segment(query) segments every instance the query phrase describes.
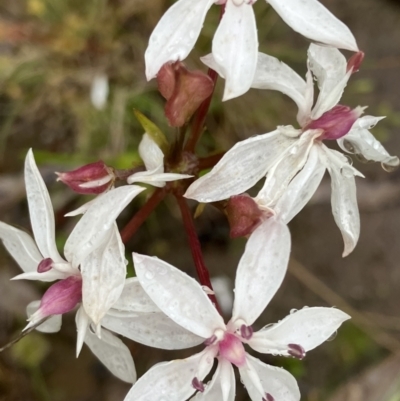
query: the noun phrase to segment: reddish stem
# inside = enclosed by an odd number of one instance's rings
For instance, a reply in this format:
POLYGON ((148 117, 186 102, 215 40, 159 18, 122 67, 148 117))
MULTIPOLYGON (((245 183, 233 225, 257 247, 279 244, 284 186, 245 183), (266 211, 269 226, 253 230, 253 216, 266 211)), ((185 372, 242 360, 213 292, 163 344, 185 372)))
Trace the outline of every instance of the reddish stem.
MULTIPOLYGON (((199 240, 196 232, 192 215, 188 206, 184 198, 179 195, 175 195, 181 212, 186 233, 188 238, 193 259, 195 264, 198 277, 201 284, 213 290, 208 270, 205 264, 199 240)), ((221 313, 215 294, 208 294, 209 298, 214 304, 218 311, 221 313)))
POLYGON ((137 212, 123 229, 121 233, 122 240, 124 244, 133 236, 146 219, 162 200, 163 200, 167 193, 163 188, 157 188, 141 209, 137 212))

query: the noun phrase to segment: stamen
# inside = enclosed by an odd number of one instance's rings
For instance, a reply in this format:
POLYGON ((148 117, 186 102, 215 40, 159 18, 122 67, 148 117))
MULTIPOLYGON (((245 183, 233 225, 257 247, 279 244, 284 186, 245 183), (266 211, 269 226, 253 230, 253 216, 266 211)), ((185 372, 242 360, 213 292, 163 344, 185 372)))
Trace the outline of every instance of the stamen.
POLYGON ((265 393, 265 397, 261 399, 263 400, 261 401, 275 401, 275 398, 269 393, 265 393))
POLYGON ((204 392, 205 388, 204 385, 205 384, 196 377, 194 379, 193 377, 192 384, 193 388, 194 388, 200 392, 204 392))
POLYGON ((305 357, 306 353, 304 349, 301 345, 297 344, 288 344, 288 353, 292 356, 296 358, 301 360, 302 359, 305 357))
POLYGON ((248 340, 252 337, 253 333, 253 330, 251 326, 242 325, 240 328, 241 337, 244 339, 248 340))
POLYGON ((50 258, 44 258, 39 264, 37 268, 37 272, 39 273, 43 273, 48 271, 52 268, 53 262, 54 261, 50 258))
POLYGON ((203 344, 207 346, 212 345, 217 340, 217 336, 215 335, 214 335, 209 338, 205 340, 203 344))

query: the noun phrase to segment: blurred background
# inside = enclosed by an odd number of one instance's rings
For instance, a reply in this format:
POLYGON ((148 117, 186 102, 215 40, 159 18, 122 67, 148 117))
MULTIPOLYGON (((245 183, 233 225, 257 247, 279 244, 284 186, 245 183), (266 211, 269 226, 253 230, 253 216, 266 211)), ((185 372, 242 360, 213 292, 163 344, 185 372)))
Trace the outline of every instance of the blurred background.
MULTIPOLYGON (((137 147, 143 132, 132 113, 136 107, 170 136, 174 134, 163 116, 163 100, 156 90, 155 82, 145 82, 143 57, 149 35, 162 14, 172 2, 163 0, 0 0, 0 220, 30 229, 22 172, 26 150, 31 147, 50 190, 56 214, 60 251, 76 219, 64 219, 64 214, 88 200, 56 182, 54 171, 63 171, 102 159, 115 167, 128 168, 138 162, 137 147)), ((342 239, 331 215, 329 176, 325 179, 311 202, 291 223, 293 250, 288 275, 277 295, 257 323, 257 328, 282 318, 291 310, 309 306, 336 306, 353 316, 328 343, 309 353, 304 360, 258 355, 265 362, 288 369, 298 380, 304 401, 400 401, 400 247, 397 242, 400 225, 400 171, 385 173, 378 164, 362 164, 355 159, 354 164, 367 178, 358 180, 358 194, 362 226, 359 244, 349 257, 342 259, 342 239)), ((130 386, 117 380, 84 348, 79 359, 75 359, 76 332, 73 314, 64 316, 61 333, 49 335, 34 332, 0 355, 0 401, 122 401, 130 386)), ((353 76, 341 103, 351 106, 369 105, 368 114, 388 116, 372 131, 391 153, 400 155, 400 1, 391 0, 320 0, 350 27, 366 57, 361 71, 353 76)), ((238 140, 274 129, 278 125, 295 124, 296 107, 291 100, 276 92, 250 90, 246 96, 221 104, 222 82, 219 82, 207 121, 207 130, 199 147, 199 154, 228 149, 238 140)), ((217 295, 229 314, 235 270, 245 243, 244 239, 230 240, 228 223, 222 214, 208 205, 196 222, 207 264, 214 279, 217 295)), ((177 206, 168 197, 127 245, 127 259, 132 251, 159 256, 190 274, 195 274, 177 206)), ((25 307, 31 301, 40 298, 47 286, 34 282, 9 282, 20 269, 1 247, 0 252, 0 346, 15 337, 26 324, 25 307)), ((254 4, 257 15, 260 50, 283 60, 305 76, 307 40, 290 30, 264 1, 254 4)), ((194 350, 174 352, 157 350, 126 341, 135 359, 139 376, 157 362, 189 356, 194 350)), ((197 59, 210 51, 210 44, 218 19, 218 7, 212 7, 196 48, 186 62, 190 66, 204 69, 197 59)), ((152 192, 148 191, 125 210, 119 222, 121 228, 152 192)), ((248 400, 247 393, 238 381, 236 401, 248 400)))

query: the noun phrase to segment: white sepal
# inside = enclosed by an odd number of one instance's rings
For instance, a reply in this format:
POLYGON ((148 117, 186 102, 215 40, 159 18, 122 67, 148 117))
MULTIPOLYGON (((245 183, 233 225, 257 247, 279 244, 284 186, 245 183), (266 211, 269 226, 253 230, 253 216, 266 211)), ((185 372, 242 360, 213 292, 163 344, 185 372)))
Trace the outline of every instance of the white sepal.
POLYGON ((288 372, 284 369, 268 365, 253 357, 246 353, 247 365, 239 369, 241 378, 252 401, 258 401, 262 398, 265 398, 265 394, 270 394, 274 400, 295 401, 300 401, 300 392, 295 378, 288 372), (259 384, 261 384, 263 393, 260 394, 259 384))
POLYGON ((163 312, 149 313, 138 313, 134 315, 128 312, 121 312, 115 313, 115 309, 111 309, 107 315, 102 319, 102 326, 123 336, 137 342, 154 348, 167 349, 183 349, 195 346, 204 342, 204 338, 197 336, 180 326, 168 317, 163 312))
MULTIPOLYGON (((49 317, 45 322, 35 328, 40 332, 47 333, 54 333, 58 332, 61 328, 62 322, 62 315, 54 315, 50 317, 49 317)), ((37 300, 38 301, 33 301, 28 304, 26 308, 26 312, 29 320, 30 317, 39 309, 41 301, 37 300)))
POLYGON ((208 349, 185 359, 168 362, 159 363, 152 368, 136 382, 127 395, 124 401, 183 401, 190 397, 195 391, 191 381, 196 377, 198 380, 202 381, 212 368, 213 364, 213 356, 208 354, 210 354, 208 349))
POLYGON ((89 318, 84 309, 81 305, 77 311, 75 318, 76 325, 77 329, 77 335, 76 354, 77 359, 80 353, 88 330, 89 322, 89 318))
POLYGON ((205 203, 226 199, 230 197, 244 192, 258 182, 267 172, 281 156, 282 152, 292 144, 295 140, 282 134, 279 129, 269 133, 249 138, 234 145, 223 157, 209 173, 201 177, 192 184, 185 193, 185 197, 205 203))
POLYGON ((330 338, 341 325, 345 321, 351 317, 338 309, 322 307, 311 307, 302 309, 290 314, 278 323, 272 326, 268 326, 253 334, 252 338, 247 342, 256 352, 265 353, 279 354, 287 356, 290 355, 286 346, 290 344, 300 345, 306 352, 311 350, 318 346, 330 338), (272 347, 276 344, 276 348, 272 347))
POLYGON ((5 247, 24 272, 34 272, 43 258, 31 236, 25 232, 2 222, 0 222, 0 239, 2 240, 5 247))
POLYGON ((268 2, 280 16, 292 29, 306 37, 318 43, 322 43, 328 45, 338 48, 354 51, 359 51, 354 37, 348 27, 339 20, 317 0, 268 0, 268 2))
POLYGON ((213 39, 212 46, 212 53, 215 60, 221 67, 226 81, 223 99, 225 101, 240 96, 248 91, 251 85, 256 68, 258 47, 257 31, 255 17, 252 5, 245 2, 238 6, 232 1, 227 1, 225 7, 225 11, 213 39))
POLYGON ((289 257, 291 244, 290 233, 286 225, 280 220, 271 217, 261 224, 251 235, 246 245, 245 251, 239 263, 236 275, 235 288, 235 297, 232 317, 232 321, 243 319, 248 326, 252 325, 268 304, 280 286, 286 273, 289 257))
POLYGON ((126 271, 126 263, 124 253, 124 247, 116 224, 109 230, 109 239, 101 246, 96 249, 87 257, 83 260, 81 265, 82 285, 82 301, 85 311, 96 326, 98 325, 103 317, 119 298, 122 292, 125 283, 126 271))
POLYGON ((25 165, 24 176, 28 202, 31 224, 37 246, 44 258, 50 258, 55 262, 64 262, 57 249, 55 243, 55 225, 53 208, 48 191, 41 175, 36 165, 33 154, 32 149, 29 149, 25 161, 25 165))
POLYGON ((115 223, 116 219, 121 212, 132 200, 136 196, 146 188, 135 186, 123 186, 112 190, 95 199, 86 212, 79 221, 70 235, 65 245, 64 252, 66 257, 74 266, 78 266, 85 258, 105 241, 109 235, 109 231, 115 223))
POLYGON ((130 383, 134 383, 137 377, 134 362, 128 347, 119 339, 114 335, 108 331, 103 329, 101 332, 101 339, 100 339, 89 331, 86 332, 85 342, 89 348, 93 353, 111 373, 121 380, 130 383))
POLYGON ((137 276, 143 288, 158 307, 168 316, 178 324, 195 334, 204 338, 210 338, 216 329, 225 329, 225 325, 222 318, 217 311, 199 284, 191 277, 167 263, 157 258, 134 253, 133 256, 134 265, 137 276))
POLYGON ((179 0, 170 7, 160 20, 150 36, 149 43, 145 53, 146 74, 147 80, 154 78, 162 66, 166 63, 170 61, 184 60, 192 49, 200 33, 207 12, 213 3, 213 0, 179 0))

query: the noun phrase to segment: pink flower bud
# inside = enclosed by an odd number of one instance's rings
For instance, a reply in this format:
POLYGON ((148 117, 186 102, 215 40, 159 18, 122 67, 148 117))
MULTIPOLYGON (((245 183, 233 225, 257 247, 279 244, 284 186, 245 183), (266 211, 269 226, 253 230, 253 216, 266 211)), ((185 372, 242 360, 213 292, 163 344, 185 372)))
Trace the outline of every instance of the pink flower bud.
POLYGON ((352 70, 352 73, 358 72, 360 68, 364 58, 364 52, 360 51, 356 53, 348 60, 347 67, 347 71, 348 71, 352 70))
POLYGON ((104 162, 98 161, 99 162, 92 163, 71 171, 62 173, 56 173, 58 177, 57 181, 61 181, 70 187, 74 191, 81 194, 99 194, 105 192, 113 184, 115 177, 112 168, 106 166, 104 162))
POLYGON ((351 109, 349 106, 337 105, 330 110, 324 113, 321 117, 316 120, 312 120, 304 129, 320 129, 324 131, 320 138, 320 139, 335 140, 341 138, 349 132, 355 122, 363 112, 363 108, 351 109))
POLYGON ((41 300, 40 306, 33 316, 41 319, 48 316, 62 314, 71 311, 82 299, 82 281, 80 276, 71 276, 62 280, 61 280, 54 284, 46 291, 41 300))
POLYGON ((230 234, 231 238, 235 238, 251 234, 262 221, 263 211, 260 210, 256 202, 247 194, 239 194, 241 195, 232 196, 229 200, 225 209, 230 226, 230 234))
POLYGON ((161 94, 167 101, 165 107, 165 114, 171 126, 176 127, 181 127, 191 118, 193 114, 204 100, 208 98, 213 93, 214 84, 211 78, 207 75, 200 71, 189 71, 184 64, 179 61, 174 63, 165 63, 157 75, 158 87, 161 94))

